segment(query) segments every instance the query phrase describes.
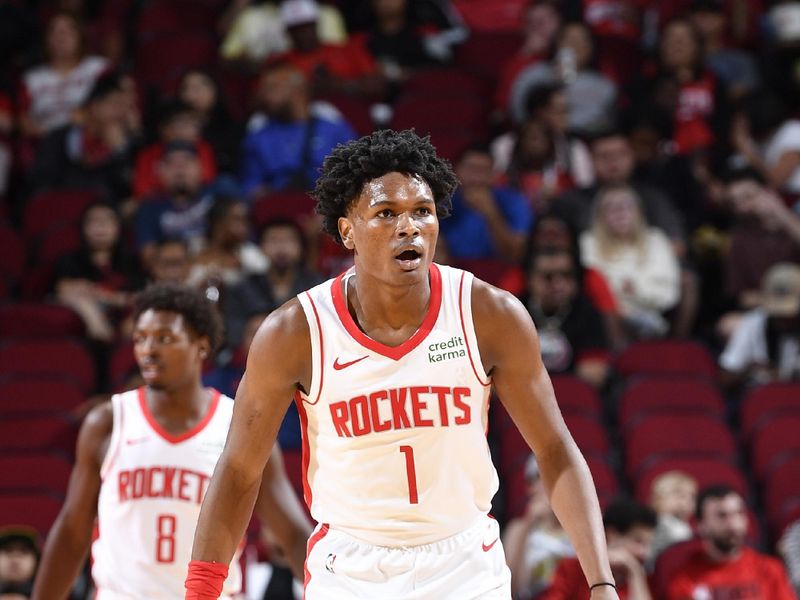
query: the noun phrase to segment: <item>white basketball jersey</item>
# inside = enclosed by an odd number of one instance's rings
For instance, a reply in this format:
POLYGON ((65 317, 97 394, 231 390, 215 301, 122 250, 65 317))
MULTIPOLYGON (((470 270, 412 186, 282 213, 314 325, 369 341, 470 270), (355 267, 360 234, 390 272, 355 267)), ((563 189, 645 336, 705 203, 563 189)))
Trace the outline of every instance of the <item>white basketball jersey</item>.
MULTIPOLYGON (((98 591, 98 600, 144 599, 179 600, 185 597, 184 584, 202 500, 225 443, 233 412, 233 400, 213 390, 213 398, 205 417, 190 430, 176 437, 164 430, 148 410, 145 387, 112 396, 113 428, 108 450, 101 469, 102 481, 98 504, 98 536, 92 547, 92 575, 98 591)), ((237 552, 224 588, 225 595, 240 591, 241 579, 237 552)))
POLYGON ((380 546, 409 546, 430 543, 458 533, 488 513, 498 482, 486 439, 490 382, 482 366, 472 320, 471 303, 472 274, 432 263, 430 270, 431 295, 428 312, 420 328, 402 345, 391 348, 368 337, 358 327, 348 311, 344 285, 345 274, 299 295, 310 327, 313 367, 308 393, 296 396, 303 432, 304 496, 314 519, 365 541, 380 546))

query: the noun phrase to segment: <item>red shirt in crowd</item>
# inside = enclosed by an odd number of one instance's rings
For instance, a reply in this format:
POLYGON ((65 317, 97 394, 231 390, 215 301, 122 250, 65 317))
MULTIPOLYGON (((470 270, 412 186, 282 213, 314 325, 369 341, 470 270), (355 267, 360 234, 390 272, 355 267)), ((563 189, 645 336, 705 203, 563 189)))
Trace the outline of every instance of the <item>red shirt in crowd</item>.
MULTIPOLYGON (((591 596, 587 582, 577 558, 565 558, 560 561, 550 587, 536 600, 590 600, 591 596)), ((619 584, 617 591, 620 600, 627 600, 629 596, 627 585, 619 584)))
MULTIPOLYGON (((141 150, 137 156, 136 161, 133 180, 133 195, 137 198, 142 199, 159 191, 160 187, 158 172, 158 164, 163 154, 165 143, 157 142, 141 150)), ((201 169, 202 181, 207 184, 213 181, 216 176, 216 163, 212 147, 204 140, 197 140, 196 146, 201 169)))
POLYGON ((688 556, 683 565, 675 570, 668 588, 667 600, 796 600, 796 596, 790 585, 782 563, 776 559, 759 553, 749 548, 745 548, 737 559, 720 563, 712 560, 703 549, 699 549, 694 553, 688 556))
POLYGON ((315 71, 320 68, 328 72, 331 76, 345 80, 354 80, 361 77, 377 73, 377 65, 363 44, 356 43, 336 44, 327 44, 323 43, 310 52, 303 52, 292 50, 271 58, 270 63, 288 62, 304 74, 309 80, 313 79, 315 71))

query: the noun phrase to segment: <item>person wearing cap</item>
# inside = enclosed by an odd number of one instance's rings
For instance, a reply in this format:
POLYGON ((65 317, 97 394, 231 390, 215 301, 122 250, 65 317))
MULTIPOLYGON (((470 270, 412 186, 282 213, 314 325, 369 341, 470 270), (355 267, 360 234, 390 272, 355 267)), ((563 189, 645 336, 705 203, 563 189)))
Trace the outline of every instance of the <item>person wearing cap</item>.
POLYGON ((792 263, 779 263, 770 268, 765 275, 762 287, 762 299, 759 307, 746 313, 733 333, 719 360, 723 373, 723 383, 730 385, 741 383, 763 383, 796 379, 800 378, 800 266, 792 263))
POLYGON ((525 465, 524 475, 527 484, 528 500, 523 514, 510 520, 505 529, 502 541, 506 551, 506 559, 511 571, 511 588, 513 597, 530 598, 535 597, 549 586, 559 562, 563 557, 575 557, 575 552, 551 507, 540 474, 538 462, 534 455, 530 455, 525 465))
POLYGON ((33 577, 37 567, 39 559, 38 534, 33 530, 23 527, 8 527, 0 531, 0 597, 11 596, 16 593, 26 598, 30 593, 33 577))

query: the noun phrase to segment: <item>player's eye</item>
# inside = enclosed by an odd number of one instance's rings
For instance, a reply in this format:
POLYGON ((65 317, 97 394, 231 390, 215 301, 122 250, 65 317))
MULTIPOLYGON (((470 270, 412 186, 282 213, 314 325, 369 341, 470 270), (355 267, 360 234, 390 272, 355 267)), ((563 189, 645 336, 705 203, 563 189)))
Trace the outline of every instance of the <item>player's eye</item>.
POLYGON ((173 338, 169 335, 160 335, 158 338, 159 343, 166 344, 171 343, 173 338))
POLYGON ((430 208, 426 207, 421 207, 418 209, 418 213, 422 215, 427 216, 431 214, 431 212, 430 208))
POLYGON ((388 218, 392 216, 392 211, 388 209, 384 209, 377 213, 377 216, 383 218, 388 218))

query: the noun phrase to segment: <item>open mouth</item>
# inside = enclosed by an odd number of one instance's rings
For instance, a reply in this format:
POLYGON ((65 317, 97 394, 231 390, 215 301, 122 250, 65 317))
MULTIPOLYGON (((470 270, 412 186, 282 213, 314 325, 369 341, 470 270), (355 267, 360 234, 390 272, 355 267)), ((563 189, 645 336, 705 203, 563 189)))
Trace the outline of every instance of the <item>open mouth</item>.
POLYGON ((417 267, 421 261, 422 255, 419 251, 412 249, 407 249, 395 256, 395 259, 400 262, 402 267, 406 269, 412 269, 417 267))

